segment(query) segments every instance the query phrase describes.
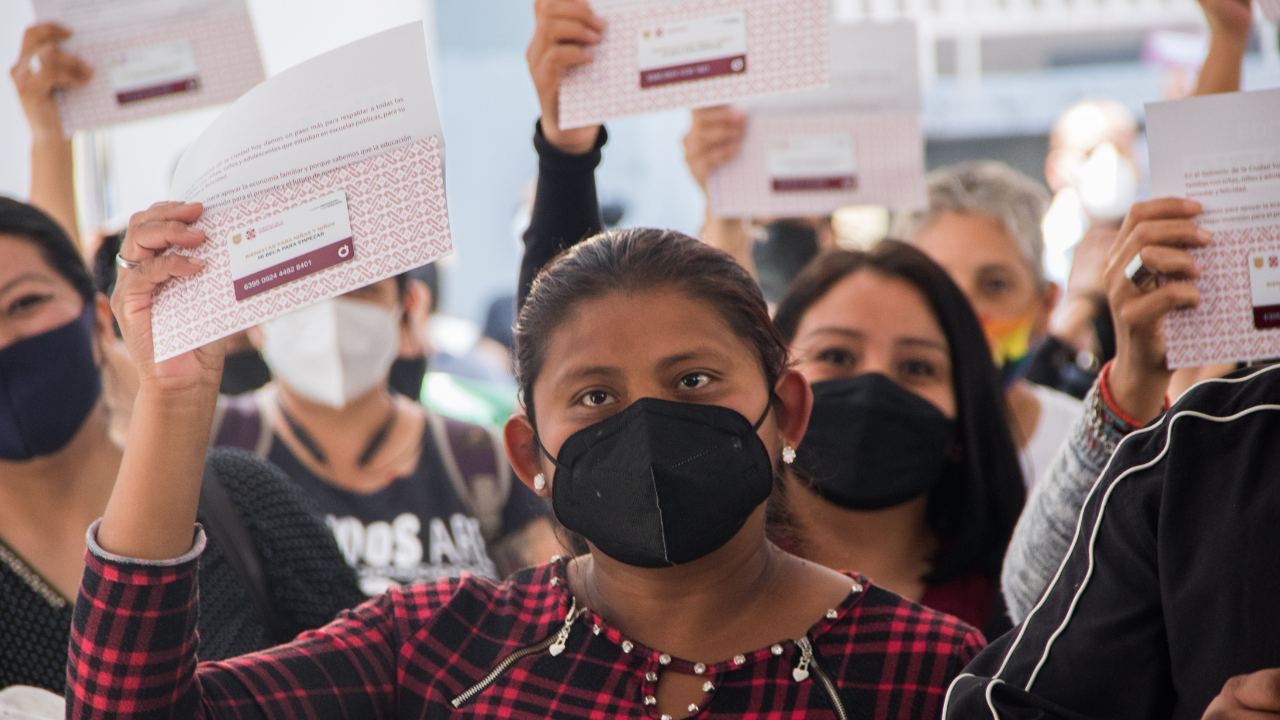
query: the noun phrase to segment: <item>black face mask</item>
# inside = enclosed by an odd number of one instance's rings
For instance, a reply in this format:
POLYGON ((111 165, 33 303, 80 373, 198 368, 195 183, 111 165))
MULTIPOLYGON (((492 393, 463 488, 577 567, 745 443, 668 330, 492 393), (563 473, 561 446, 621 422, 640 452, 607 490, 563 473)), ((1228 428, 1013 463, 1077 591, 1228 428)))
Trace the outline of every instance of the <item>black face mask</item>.
POLYGON ((0 351, 0 460, 23 461, 60 451, 74 437, 96 404, 101 392, 101 375, 93 357, 94 305, 90 300, 80 317, 60 327, 17 342, 0 351))
POLYGON ((582 535, 608 556, 631 566, 650 568, 672 566, 697 560, 724 546, 743 526, 750 514, 771 496, 774 472, 768 452, 756 432, 770 411, 768 407, 756 424, 727 407, 641 398, 620 413, 572 434, 560 448, 558 460, 542 449, 556 465, 552 495, 555 514, 565 527, 582 535))
POLYGON ((845 509, 877 510, 895 506, 930 491, 941 477, 947 463, 947 451, 955 433, 955 424, 932 404, 878 373, 867 373, 849 378, 812 384, 814 403, 807 432, 798 450, 795 465, 813 477, 818 494, 845 509))
POLYGON ((423 383, 428 367, 428 361, 425 356, 420 358, 407 359, 403 358, 396 358, 390 369, 389 382, 391 389, 415 401, 420 399, 423 383))

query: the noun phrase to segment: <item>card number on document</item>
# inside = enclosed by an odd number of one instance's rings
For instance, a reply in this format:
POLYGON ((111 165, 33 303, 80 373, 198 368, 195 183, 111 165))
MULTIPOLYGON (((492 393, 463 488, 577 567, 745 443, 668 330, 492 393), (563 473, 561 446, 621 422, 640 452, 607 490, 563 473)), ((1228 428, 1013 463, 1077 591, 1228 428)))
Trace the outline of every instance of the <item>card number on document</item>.
POLYGON ((1251 253, 1248 259, 1255 329, 1262 330, 1280 327, 1280 250, 1251 253))
POLYGON ((228 246, 236 300, 241 301, 260 293, 318 272, 354 258, 354 251, 345 191, 339 191, 233 231, 228 246))

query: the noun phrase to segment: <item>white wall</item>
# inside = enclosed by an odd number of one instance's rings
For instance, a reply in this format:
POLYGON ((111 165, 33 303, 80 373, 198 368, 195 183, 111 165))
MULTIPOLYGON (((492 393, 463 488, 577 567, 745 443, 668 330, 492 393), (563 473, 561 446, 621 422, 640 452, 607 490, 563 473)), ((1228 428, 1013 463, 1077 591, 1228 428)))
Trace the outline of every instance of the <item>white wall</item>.
POLYGON ((0 0, 0 69, 5 70, 0 83, 0 194, 26 199, 29 191, 30 163, 30 133, 7 71, 17 58, 20 49, 23 30, 34 21, 34 12, 27 0, 0 0))

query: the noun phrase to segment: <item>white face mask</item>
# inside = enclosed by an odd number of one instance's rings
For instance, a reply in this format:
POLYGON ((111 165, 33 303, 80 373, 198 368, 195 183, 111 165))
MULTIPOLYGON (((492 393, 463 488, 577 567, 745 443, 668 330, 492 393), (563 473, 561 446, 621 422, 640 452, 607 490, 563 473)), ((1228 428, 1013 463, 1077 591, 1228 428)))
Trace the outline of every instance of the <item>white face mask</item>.
POLYGON ((386 379, 399 350, 399 323, 401 312, 369 301, 336 298, 324 301, 264 323, 260 327, 264 337, 262 356, 274 376, 304 398, 336 408, 342 408, 349 401, 364 394, 386 379))
POLYGON ((1112 221, 1122 219, 1136 199, 1138 180, 1136 170, 1130 160, 1118 152, 1114 144, 1106 142, 1094 149, 1077 172, 1075 184, 1082 206, 1091 217, 1101 220, 1112 221))

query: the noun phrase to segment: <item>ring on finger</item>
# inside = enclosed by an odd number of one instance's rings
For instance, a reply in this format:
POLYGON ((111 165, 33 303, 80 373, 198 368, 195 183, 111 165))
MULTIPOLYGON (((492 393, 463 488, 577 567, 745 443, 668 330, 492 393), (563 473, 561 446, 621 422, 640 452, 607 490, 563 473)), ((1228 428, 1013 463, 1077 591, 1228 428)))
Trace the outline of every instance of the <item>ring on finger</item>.
POLYGON ((1143 263, 1140 255, 1134 257, 1132 261, 1125 267, 1125 275, 1136 287, 1141 288, 1145 285, 1158 274, 1143 263))
POLYGON ((115 259, 116 263, 121 269, 128 270, 134 270, 142 264, 141 261, 134 261, 123 258, 120 254, 117 254, 115 259))

